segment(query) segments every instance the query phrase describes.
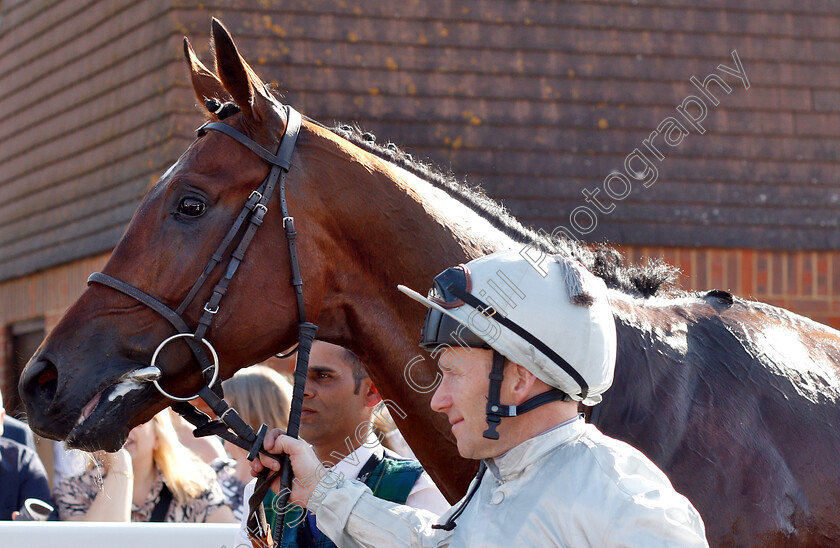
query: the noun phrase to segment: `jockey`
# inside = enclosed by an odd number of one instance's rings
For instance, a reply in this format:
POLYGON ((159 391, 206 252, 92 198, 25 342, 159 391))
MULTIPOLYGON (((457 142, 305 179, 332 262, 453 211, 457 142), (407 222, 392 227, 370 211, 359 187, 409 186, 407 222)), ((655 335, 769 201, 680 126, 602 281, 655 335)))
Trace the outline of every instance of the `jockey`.
MULTIPOLYGON (((307 444, 272 431, 265 440, 266 450, 288 452, 297 479, 290 497, 317 513, 319 528, 339 546, 494 547, 525 546, 707 546, 702 519, 688 500, 674 490, 667 477, 641 452, 622 442, 606 437, 577 413, 578 402, 595 406, 612 383, 616 352, 616 331, 605 284, 574 261, 555 255, 537 265, 514 252, 498 252, 446 270, 436 277, 428 298, 400 285, 400 290, 428 307, 421 343, 438 358, 442 376, 431 403, 433 409, 447 415, 461 456, 481 461, 478 472, 462 501, 441 516, 375 499, 363 484, 325 472, 307 444)), ((257 472, 265 465, 276 469, 275 461, 266 459, 253 465, 257 472)))

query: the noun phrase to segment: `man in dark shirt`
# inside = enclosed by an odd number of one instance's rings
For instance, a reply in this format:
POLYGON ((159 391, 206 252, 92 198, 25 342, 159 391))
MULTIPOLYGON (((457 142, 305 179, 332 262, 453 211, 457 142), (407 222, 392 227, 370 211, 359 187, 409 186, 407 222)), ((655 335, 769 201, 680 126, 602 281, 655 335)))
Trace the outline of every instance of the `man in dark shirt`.
POLYGON ((51 504, 52 500, 46 471, 36 452, 23 445, 2 436, 2 419, 6 417, 2 402, 2 397, 0 393, 0 486, 0 520, 11 520, 13 512, 20 510, 27 498, 35 498, 51 504))
POLYGON ((2 421, 2 426, 0 426, 0 430, 2 430, 2 437, 15 441, 27 447, 33 451, 36 451, 34 436, 31 430, 26 423, 5 414, 2 421))

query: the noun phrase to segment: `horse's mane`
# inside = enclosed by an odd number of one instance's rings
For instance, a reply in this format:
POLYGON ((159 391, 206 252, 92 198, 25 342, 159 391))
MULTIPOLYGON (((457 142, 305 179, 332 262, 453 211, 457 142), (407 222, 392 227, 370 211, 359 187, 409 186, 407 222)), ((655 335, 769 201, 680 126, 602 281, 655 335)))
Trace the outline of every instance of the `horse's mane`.
POLYGON ((444 172, 431 164, 418 160, 391 142, 382 145, 377 143, 373 134, 363 131, 358 127, 345 124, 339 124, 329 130, 361 148, 414 174, 446 192, 490 222, 497 229, 524 245, 530 243, 543 252, 556 253, 575 259, 592 272, 603 279, 608 286, 634 296, 645 297, 656 295, 667 287, 671 287, 679 275, 678 269, 658 259, 650 260, 644 265, 626 265, 624 258, 617 250, 606 244, 587 245, 564 236, 554 238, 525 227, 506 210, 503 205, 487 196, 481 188, 458 180, 451 172, 444 172))
MULTIPOLYGON (((459 180, 450 172, 445 172, 429 163, 417 159, 390 141, 383 145, 377 143, 374 135, 360 129, 357 125, 338 124, 331 128, 307 117, 308 121, 329 130, 365 150, 412 173, 444 191, 483 217, 495 227, 514 240, 524 245, 531 244, 540 251, 547 253, 556 253, 576 260, 591 272, 604 280, 607 286, 635 296, 646 298, 657 294, 666 287, 670 289, 679 274, 678 269, 658 259, 649 260, 646 265, 625 265, 624 257, 615 249, 606 244, 587 245, 564 236, 554 237, 533 230, 524 226, 505 209, 503 205, 487 196, 479 186, 472 186, 459 180)), ((239 108, 232 102, 221 103, 214 99, 208 99, 204 105, 208 111, 217 113, 220 120, 239 112, 239 108)))

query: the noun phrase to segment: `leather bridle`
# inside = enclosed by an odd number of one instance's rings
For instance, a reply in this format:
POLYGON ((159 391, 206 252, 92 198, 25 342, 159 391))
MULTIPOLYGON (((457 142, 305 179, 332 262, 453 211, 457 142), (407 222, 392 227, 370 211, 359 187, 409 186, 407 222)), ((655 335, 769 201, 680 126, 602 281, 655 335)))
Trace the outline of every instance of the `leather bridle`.
MULTIPOLYGON (((293 286, 297 302, 299 337, 292 399, 287 436, 298 437, 301 411, 310 350, 318 326, 307 321, 297 252, 294 219, 288 212, 285 191, 285 178, 291 166, 291 158, 301 126, 301 115, 291 107, 286 106, 286 128, 275 155, 230 125, 219 122, 206 122, 195 131, 199 137, 210 131, 218 131, 236 140, 271 165, 269 174, 259 187, 250 194, 237 218, 182 302, 174 311, 156 298, 130 284, 103 273, 92 273, 88 279, 88 284, 96 283, 109 287, 130 297, 152 309, 172 324, 178 333, 162 341, 153 354, 151 366, 155 366, 156 359, 163 347, 177 339, 185 339, 200 366, 205 383, 196 395, 189 397, 174 396, 165 391, 156 378, 153 383, 163 395, 177 402, 171 407, 197 428, 193 434, 197 437, 215 434, 248 451, 248 460, 253 460, 260 453, 274 457, 281 462, 283 488, 276 504, 283 510, 288 501, 292 477, 287 455, 271 455, 261 448, 268 427, 263 423, 256 434, 223 399, 217 353, 205 336, 256 232, 262 224, 275 189, 279 186, 279 200, 289 252, 293 286), (224 274, 216 284, 194 331, 190 329, 183 315, 211 274, 220 263, 247 221, 248 223, 229 259, 224 274), (187 402, 202 397, 219 419, 213 420, 187 402), (205 347, 210 351, 213 360, 208 359, 205 347)), ((269 539, 261 502, 276 474, 269 476, 267 468, 258 481, 250 503, 249 532, 264 543, 269 539)), ((282 520, 274 532, 275 545, 280 546, 283 527, 282 520)), ((284 516, 284 511, 278 511, 277 516, 284 516)))

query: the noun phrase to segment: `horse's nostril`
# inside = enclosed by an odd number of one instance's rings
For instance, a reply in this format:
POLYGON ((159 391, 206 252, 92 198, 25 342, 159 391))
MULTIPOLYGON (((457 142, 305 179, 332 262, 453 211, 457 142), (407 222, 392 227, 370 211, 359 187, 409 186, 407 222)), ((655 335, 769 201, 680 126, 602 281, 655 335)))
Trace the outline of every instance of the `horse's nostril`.
POLYGON ((56 368, 50 363, 51 367, 49 367, 39 374, 36 380, 39 386, 43 387, 51 382, 57 381, 58 373, 56 368))
POLYGON ((35 403, 43 409, 47 409, 52 402, 56 393, 58 382, 58 371, 56 366, 48 359, 42 357, 28 364, 21 375, 19 386, 20 393, 25 399, 35 403))

